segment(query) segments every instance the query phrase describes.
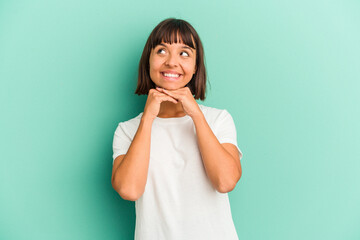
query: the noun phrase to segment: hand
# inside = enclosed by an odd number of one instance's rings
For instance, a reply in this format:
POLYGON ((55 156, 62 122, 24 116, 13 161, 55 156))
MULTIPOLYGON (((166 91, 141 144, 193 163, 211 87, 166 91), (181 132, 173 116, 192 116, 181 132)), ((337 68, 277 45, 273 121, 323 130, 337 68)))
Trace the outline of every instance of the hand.
POLYGON ((156 89, 150 89, 148 95, 144 110, 143 116, 146 116, 153 120, 156 118, 159 113, 160 109, 161 102, 166 101, 170 101, 176 104, 178 103, 178 101, 172 97, 156 89))
POLYGON ((175 99, 181 102, 185 113, 191 117, 193 118, 198 115, 202 114, 202 112, 194 98, 189 87, 184 87, 179 89, 173 90, 168 90, 161 88, 156 87, 157 90, 166 94, 174 99, 175 99))

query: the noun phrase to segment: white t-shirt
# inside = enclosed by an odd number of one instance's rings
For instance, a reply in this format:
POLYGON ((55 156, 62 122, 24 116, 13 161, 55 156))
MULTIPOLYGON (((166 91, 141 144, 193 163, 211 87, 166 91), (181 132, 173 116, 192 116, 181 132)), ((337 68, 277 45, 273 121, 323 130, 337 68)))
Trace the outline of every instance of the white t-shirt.
MULTIPOLYGON (((155 118, 152 125, 148 175, 144 193, 135 203, 136 215, 135 240, 231 240, 238 240, 238 236, 233 222, 230 205, 227 193, 219 193, 212 185, 210 180, 207 176, 198 147, 195 126, 190 115, 176 118, 155 118)), ((226 109, 219 109, 198 104, 210 127, 220 143, 233 143, 238 149, 240 155, 241 151, 237 145, 237 139, 236 128, 232 117, 226 109)), ((118 156, 126 153, 139 126, 142 113, 127 121, 119 123, 114 135, 113 144, 113 161, 118 156)))

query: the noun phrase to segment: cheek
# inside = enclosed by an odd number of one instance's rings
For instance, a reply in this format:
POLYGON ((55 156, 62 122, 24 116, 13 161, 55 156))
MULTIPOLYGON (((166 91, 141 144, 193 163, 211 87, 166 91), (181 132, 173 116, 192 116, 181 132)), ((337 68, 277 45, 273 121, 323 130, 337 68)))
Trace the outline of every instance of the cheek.
POLYGON ((186 66, 186 72, 190 74, 194 74, 193 73, 195 70, 195 63, 191 62, 192 63, 188 63, 186 66))
POLYGON ((159 59, 152 58, 154 59, 150 59, 149 63, 150 67, 150 69, 156 70, 159 69, 160 65, 161 67, 161 61, 160 63, 159 59))

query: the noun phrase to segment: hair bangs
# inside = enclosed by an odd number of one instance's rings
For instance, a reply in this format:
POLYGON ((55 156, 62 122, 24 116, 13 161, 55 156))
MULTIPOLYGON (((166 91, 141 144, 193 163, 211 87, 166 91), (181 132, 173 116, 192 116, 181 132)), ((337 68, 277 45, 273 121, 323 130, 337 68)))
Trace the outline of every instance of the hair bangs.
POLYGON ((155 48, 158 45, 163 42, 170 44, 177 43, 182 43, 194 49, 196 49, 195 43, 193 41, 193 37, 191 31, 184 23, 176 21, 172 21, 167 24, 163 26, 156 31, 154 35, 154 39, 152 41, 151 48, 155 48))

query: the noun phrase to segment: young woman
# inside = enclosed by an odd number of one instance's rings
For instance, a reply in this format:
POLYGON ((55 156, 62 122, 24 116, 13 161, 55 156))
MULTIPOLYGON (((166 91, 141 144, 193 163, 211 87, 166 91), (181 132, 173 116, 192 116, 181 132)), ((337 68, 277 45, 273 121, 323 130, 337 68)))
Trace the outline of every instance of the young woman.
POLYGON ((233 190, 242 175, 240 160, 243 155, 237 145, 236 129, 232 117, 226 109, 219 109, 199 104, 194 99, 205 100, 206 80, 203 46, 197 33, 189 23, 180 19, 168 18, 159 23, 151 33, 145 45, 139 65, 138 85, 135 94, 148 94, 143 113, 127 121, 120 122, 115 131, 113 142, 113 157, 112 186, 124 200, 135 201, 136 213, 135 239, 148 240, 166 239, 199 240, 232 240, 239 239, 234 225, 227 193, 233 190))

